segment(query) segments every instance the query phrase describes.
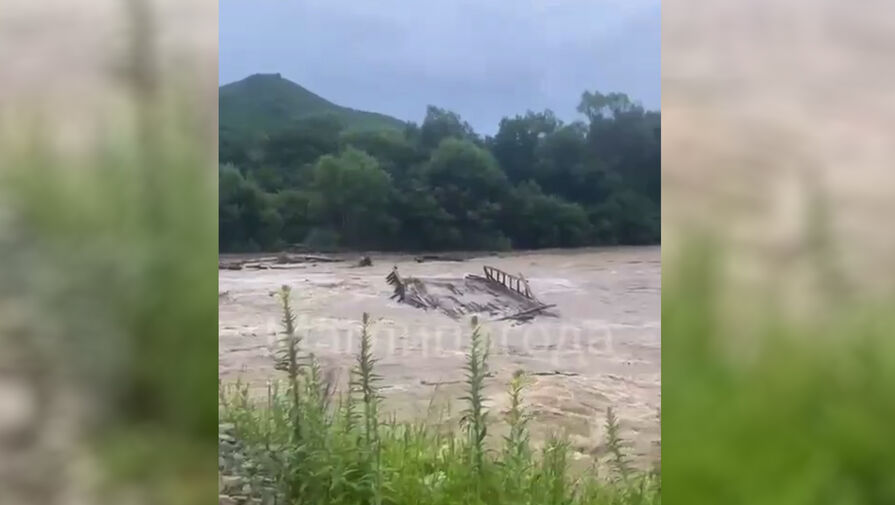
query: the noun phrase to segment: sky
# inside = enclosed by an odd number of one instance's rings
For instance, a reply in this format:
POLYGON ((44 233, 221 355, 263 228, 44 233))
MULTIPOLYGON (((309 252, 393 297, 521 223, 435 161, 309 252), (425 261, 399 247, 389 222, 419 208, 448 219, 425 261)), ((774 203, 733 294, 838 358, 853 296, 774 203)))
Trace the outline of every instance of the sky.
POLYGON ((421 122, 428 104, 456 111, 480 133, 494 134, 501 118, 549 108, 566 121, 579 119, 575 109, 583 91, 623 92, 649 109, 660 108, 660 0, 221 0, 219 10, 219 80, 222 85, 256 73, 276 73, 339 105, 391 115, 400 119, 421 122))

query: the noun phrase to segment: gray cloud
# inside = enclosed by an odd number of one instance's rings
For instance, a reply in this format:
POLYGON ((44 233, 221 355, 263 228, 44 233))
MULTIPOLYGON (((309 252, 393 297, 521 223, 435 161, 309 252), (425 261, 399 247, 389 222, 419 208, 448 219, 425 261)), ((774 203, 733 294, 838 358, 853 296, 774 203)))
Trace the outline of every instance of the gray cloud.
POLYGON ((660 8, 658 0, 563 0, 477 0, 381 0, 373 3, 350 0, 261 1, 223 0, 220 6, 220 82, 230 82, 257 72, 276 72, 341 105, 390 114, 405 120, 421 121, 427 103, 457 111, 480 132, 493 134, 501 117, 549 107, 564 119, 574 119, 578 98, 583 90, 624 91, 650 108, 658 108, 660 99, 660 8))

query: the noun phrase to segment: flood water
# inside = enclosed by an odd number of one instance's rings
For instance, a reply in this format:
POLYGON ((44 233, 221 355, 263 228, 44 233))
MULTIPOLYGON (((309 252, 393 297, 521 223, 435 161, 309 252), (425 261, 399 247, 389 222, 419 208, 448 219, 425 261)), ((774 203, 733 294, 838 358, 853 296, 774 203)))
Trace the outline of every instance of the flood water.
MULTIPOLYGON (((637 247, 539 251, 475 257, 463 262, 415 262, 412 255, 372 254, 373 267, 355 267, 357 256, 340 263, 295 264, 278 270, 220 270, 219 369, 221 381, 247 380, 259 395, 265 394, 267 379, 283 376, 274 369, 272 355, 282 316, 278 300, 273 294, 282 284, 292 287, 293 305, 304 351, 315 353, 326 369, 343 381, 352 366, 359 344, 362 313, 370 313, 371 329, 386 408, 401 418, 420 416, 457 418, 461 409, 463 364, 470 333, 469 319, 455 320, 437 311, 414 308, 389 299, 394 290, 384 280, 395 265, 403 276, 456 278, 481 273, 484 265, 525 276, 538 299, 546 304, 555 304, 558 317, 538 317, 526 324, 496 320, 487 314, 478 317, 491 341, 490 369, 493 373, 487 389, 492 420, 501 418, 507 403, 505 388, 513 372, 520 369, 532 375, 526 397, 528 408, 534 413, 533 438, 537 441, 553 429, 567 432, 580 459, 603 454, 605 411, 611 405, 621 422, 623 437, 629 441, 634 458, 643 465, 656 459, 659 452, 660 363, 660 247, 637 247)), ((491 433, 501 433, 499 423, 491 433)))

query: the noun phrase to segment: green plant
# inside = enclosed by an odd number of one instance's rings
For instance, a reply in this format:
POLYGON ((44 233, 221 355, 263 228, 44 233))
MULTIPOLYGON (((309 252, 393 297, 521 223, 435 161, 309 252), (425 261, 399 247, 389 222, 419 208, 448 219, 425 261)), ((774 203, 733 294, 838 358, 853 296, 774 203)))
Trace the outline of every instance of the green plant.
POLYGON ((607 446, 612 457, 611 462, 613 469, 621 479, 626 480, 631 472, 631 468, 627 456, 624 451, 624 442, 621 437, 619 432, 620 428, 617 418, 611 405, 607 410, 605 427, 607 435, 607 446))
POLYGON ((568 475, 569 467, 568 457, 569 447, 568 439, 553 434, 548 440, 542 452, 541 468, 539 478, 541 480, 540 491, 541 498, 538 503, 553 505, 563 505, 570 502, 570 493, 571 483, 568 475))
MULTIPOLYGON (((291 291, 287 285, 283 285, 278 293, 283 313, 282 322, 285 334, 281 342, 285 344, 285 348, 280 350, 275 368, 287 370, 290 390, 293 401, 293 416, 300 416, 300 392, 299 379, 300 367, 298 354, 301 337, 295 334, 295 316, 292 310, 290 297, 291 291)), ((297 429, 301 426, 300 419, 296 418, 295 425, 297 429)), ((301 436, 299 431, 296 436, 301 436)))
POLYGON ((359 393, 363 407, 363 444, 361 454, 363 466, 368 475, 367 481, 371 502, 376 504, 381 503, 381 467, 379 429, 379 421, 378 417, 380 398, 376 385, 380 378, 374 371, 376 360, 372 353, 372 344, 369 329, 369 315, 364 312, 362 322, 361 347, 357 359, 350 395, 359 393))
POLYGON ((510 399, 510 406, 506 419, 510 429, 509 434, 505 436, 503 453, 504 491, 507 495, 521 498, 527 487, 530 479, 532 454, 528 426, 531 416, 524 409, 522 405, 522 394, 527 384, 528 378, 522 370, 516 370, 508 387, 508 392, 510 399))
POLYGON ((487 361, 489 349, 489 340, 483 336, 477 318, 473 317, 471 322, 472 332, 470 347, 466 357, 466 363, 464 367, 466 374, 467 394, 463 398, 467 403, 468 407, 464 412, 461 422, 465 425, 467 432, 467 438, 471 467, 474 472, 479 472, 483 471, 484 442, 487 432, 487 412, 484 406, 484 382, 487 375, 487 361))

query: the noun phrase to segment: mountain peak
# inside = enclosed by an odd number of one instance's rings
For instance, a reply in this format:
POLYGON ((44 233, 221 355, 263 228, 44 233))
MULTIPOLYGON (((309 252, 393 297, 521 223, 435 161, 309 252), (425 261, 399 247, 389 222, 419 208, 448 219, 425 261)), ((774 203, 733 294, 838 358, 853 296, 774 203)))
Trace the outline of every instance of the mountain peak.
POLYGON ((256 73, 238 81, 221 86, 219 90, 219 119, 221 128, 238 132, 261 132, 270 133, 287 127, 294 121, 322 115, 331 115, 337 117, 348 130, 394 129, 403 127, 404 122, 390 116, 343 107, 329 101, 277 73, 256 73))

